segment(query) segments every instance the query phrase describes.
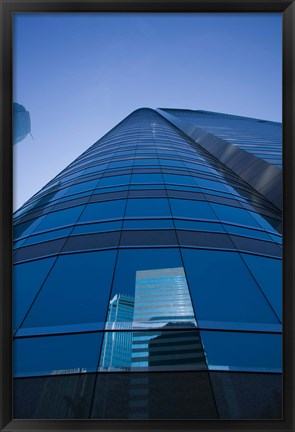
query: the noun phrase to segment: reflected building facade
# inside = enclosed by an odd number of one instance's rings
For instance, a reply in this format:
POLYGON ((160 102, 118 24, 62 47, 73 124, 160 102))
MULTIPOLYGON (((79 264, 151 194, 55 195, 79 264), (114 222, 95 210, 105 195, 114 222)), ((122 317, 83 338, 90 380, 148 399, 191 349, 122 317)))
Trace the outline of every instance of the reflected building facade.
POLYGON ((29 200, 14 214, 14 410, 16 418, 183 419, 281 419, 282 368, 281 363, 282 310, 281 209, 281 124, 267 121, 201 111, 144 108, 136 110, 93 145, 29 200))

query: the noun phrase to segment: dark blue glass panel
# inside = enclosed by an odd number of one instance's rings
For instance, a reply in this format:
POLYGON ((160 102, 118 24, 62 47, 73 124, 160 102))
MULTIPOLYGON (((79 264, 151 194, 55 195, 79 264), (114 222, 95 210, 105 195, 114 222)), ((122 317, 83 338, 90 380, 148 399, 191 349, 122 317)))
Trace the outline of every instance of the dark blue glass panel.
POLYGON ((280 371, 282 366, 282 340, 281 335, 275 334, 268 334, 233 332, 200 331, 209 369, 239 370, 276 371, 280 371))
POLYGON ((199 219, 204 219, 215 220, 217 219, 212 210, 209 204, 205 202, 188 200, 183 199, 170 199, 171 208, 173 216, 176 217, 192 218, 199 219))
POLYGON ((14 370, 15 376, 22 376, 45 375, 67 373, 73 373, 92 372, 96 370, 102 337, 101 333, 66 335, 17 339, 14 341, 14 370))
POLYGON ((280 319, 282 319, 282 261, 280 260, 246 254, 242 254, 242 256, 249 268, 251 272, 277 314, 280 319))
POLYGON ((211 321, 216 321, 254 323, 278 323, 278 319, 273 312, 245 264, 237 253, 231 252, 224 252, 205 250, 182 249, 186 272, 197 319, 211 321))
POLYGON ((171 216, 170 210, 167 199, 157 198, 151 198, 147 199, 129 199, 127 203, 126 212, 125 216, 128 217, 146 217, 144 218, 161 216, 166 217, 171 216))
POLYGON ((79 220, 79 224, 81 222, 94 221, 98 221, 106 219, 118 219, 123 217, 124 213, 125 204, 125 200, 116 200, 114 201, 110 201, 91 204, 87 205, 79 220))
POLYGON ((175 223, 175 227, 178 229, 191 230, 203 231, 216 232, 225 232, 221 223, 197 222, 199 221, 178 220, 176 218, 174 222, 175 223))
POLYGON ((105 320, 115 261, 116 251, 101 252, 74 254, 59 257, 54 267, 52 272, 46 281, 22 327, 28 327, 68 325, 83 323, 100 322, 105 320))
POLYGON ((35 232, 44 231, 50 229, 73 224, 77 221, 84 207, 85 206, 79 206, 75 207, 69 208, 68 209, 50 213, 46 215, 44 219, 36 228, 35 232))
POLYGON ((27 311, 43 283, 54 262, 55 258, 49 258, 23 264, 15 265, 13 271, 13 286, 14 308, 13 312, 14 320, 14 329, 18 328, 18 327, 24 318, 27 311))

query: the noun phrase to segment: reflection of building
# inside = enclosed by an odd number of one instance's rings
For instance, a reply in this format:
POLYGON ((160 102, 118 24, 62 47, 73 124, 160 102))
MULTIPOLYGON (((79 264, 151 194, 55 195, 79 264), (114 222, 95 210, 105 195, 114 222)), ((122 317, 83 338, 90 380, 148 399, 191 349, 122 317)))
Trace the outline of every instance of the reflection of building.
POLYGON ((100 367, 105 368, 126 368, 130 367, 131 359, 132 335, 130 331, 126 331, 126 327, 133 320, 134 302, 134 298, 131 296, 118 294, 110 301, 109 306, 108 315, 106 323, 106 329, 111 330, 122 330, 120 331, 109 331, 105 332, 104 339, 100 361, 100 367))
POLYGON ((183 268, 179 268, 171 268, 152 270, 136 271, 136 277, 134 315, 134 321, 152 321, 165 323, 171 321, 195 321, 194 313, 188 288, 183 268))
POLYGON ((179 365, 183 366, 188 365, 205 365, 205 358, 200 335, 193 324, 190 326, 186 324, 185 329, 181 329, 181 324, 171 323, 167 323, 163 328, 159 335, 151 339, 148 344, 148 366, 166 366, 179 365))
POLYGON ((15 144, 21 141, 30 133, 31 129, 31 125, 30 116, 29 112, 25 109, 25 107, 17 103, 13 103, 13 143, 15 144))
MULTIPOLYGON (((239 418, 245 419, 280 418, 281 372, 281 209, 280 182, 281 124, 201 111, 140 109, 131 114, 79 157, 29 200, 14 216, 14 298, 15 302, 14 361, 17 407, 15 418, 26 417, 20 407, 20 395, 41 394, 45 402, 46 389, 56 387, 66 375, 68 388, 81 376, 94 377, 87 381, 87 390, 74 392, 70 404, 77 413, 82 399, 85 418, 147 418, 161 418, 169 414, 188 419, 239 418), (172 356, 178 355, 181 364, 172 364, 172 356), (176 334, 183 337, 174 345, 176 334)), ((37 411, 32 406, 27 412, 31 418, 45 411, 39 406, 37 411)), ((65 419, 75 415, 69 409, 64 414, 65 419)))
MULTIPOLYGON (((140 271, 136 272, 135 302, 134 307, 134 321, 139 323, 142 322, 147 326, 148 322, 155 323, 159 323, 161 327, 180 327, 184 324, 187 326, 195 326, 195 318, 190 296, 183 268, 170 268, 140 271)), ((152 366, 150 359, 151 352, 155 352, 152 339, 155 345, 160 338, 165 338, 163 331, 157 332, 144 332, 143 335, 139 332, 133 332, 132 349, 132 367, 152 366)), ((170 332, 169 337, 173 338, 173 344, 182 345, 181 337, 187 338, 187 332, 170 332)), ((169 356, 164 356, 167 362, 162 360, 161 365, 172 365, 169 356)), ((171 345, 166 352, 172 349, 171 345)), ((180 354, 179 359, 183 358, 180 354)), ((178 364, 184 364, 179 361, 178 364)), ((153 363, 156 363, 154 358, 153 363)))

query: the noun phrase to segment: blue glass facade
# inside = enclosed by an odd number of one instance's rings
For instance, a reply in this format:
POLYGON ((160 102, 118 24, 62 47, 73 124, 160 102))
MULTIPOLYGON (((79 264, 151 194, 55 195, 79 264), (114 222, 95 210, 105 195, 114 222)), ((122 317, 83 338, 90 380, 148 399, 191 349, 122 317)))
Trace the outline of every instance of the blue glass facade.
MULTIPOLYGON (((251 185, 200 143, 180 123, 187 112, 180 110, 162 110, 140 109, 131 114, 79 157, 35 195, 14 216, 14 327, 15 417, 20 418, 249 418, 281 418, 281 334, 282 309, 281 212, 279 206, 251 185), (27 396, 31 401, 30 407, 24 400, 27 396)), ((263 142, 270 138, 268 146, 279 148, 279 125, 264 121, 260 142, 250 149, 251 133, 247 128, 253 119, 235 127, 230 115, 190 115, 197 128, 210 128, 210 135, 219 134, 224 120, 224 134, 234 137, 235 145, 278 168, 276 159, 261 155, 263 142)), ((245 157, 244 170, 249 169, 245 157)))

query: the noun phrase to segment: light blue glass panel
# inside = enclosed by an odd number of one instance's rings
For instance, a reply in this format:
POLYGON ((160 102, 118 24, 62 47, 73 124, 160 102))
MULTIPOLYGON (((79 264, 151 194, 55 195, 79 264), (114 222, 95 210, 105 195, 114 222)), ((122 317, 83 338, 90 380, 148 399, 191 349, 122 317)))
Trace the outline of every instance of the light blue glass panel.
POLYGON ((106 177, 102 178, 99 183, 98 186, 99 188, 103 187, 112 186, 116 186, 122 184, 129 184, 130 182, 131 175, 117 175, 119 176, 106 177))
POLYGON ((47 214, 42 222, 36 228, 35 232, 45 231, 49 229, 56 228, 68 225, 74 224, 78 219, 84 207, 85 206, 78 206, 58 211, 47 214))
POLYGON ((264 231, 253 229, 244 228, 236 226, 224 224, 224 228, 225 227, 227 232, 230 233, 239 235, 247 237, 249 237, 270 241, 272 240, 269 234, 268 234, 264 231))
POLYGON ((95 181, 90 181, 82 183, 77 184, 71 187, 67 190, 67 195, 75 194, 79 192, 82 192, 87 190, 91 190, 95 188, 98 182, 98 180, 93 180, 95 181))
POLYGON ((99 252, 74 254, 60 256, 56 262, 50 275, 47 279, 42 289, 28 315, 22 327, 53 326, 101 322, 105 320, 115 261, 116 251, 99 252))
POLYGON ((41 222, 44 218, 44 216, 42 216, 36 219, 33 219, 27 222, 17 225, 13 227, 13 236, 14 240, 30 234, 33 232, 34 232, 35 229, 41 222))
POLYGON ((183 175, 163 174, 163 175, 165 182, 166 183, 170 183, 190 185, 195 185, 195 183, 192 177, 183 175))
POLYGON ((118 168, 123 167, 131 167, 133 164, 133 160, 131 159, 127 160, 124 160, 120 161, 112 162, 109 164, 108 169, 118 168))
POLYGON ((124 214, 124 210, 126 202, 125 200, 116 200, 112 201, 102 202, 90 204, 89 203, 86 207, 79 220, 79 222, 85 222, 98 221, 108 219, 117 219, 122 218, 124 214))
POLYGON ((156 183, 163 183, 163 179, 162 174, 152 174, 146 173, 148 174, 133 174, 132 177, 132 183, 147 183, 151 184, 156 183))
POLYGON ((94 223, 82 225, 76 225, 72 233, 73 235, 77 234, 96 233, 107 231, 120 230, 122 226, 122 221, 113 221, 115 222, 98 223, 94 223))
POLYGON ((124 222, 123 229, 129 230, 138 229, 142 230, 143 229, 174 229, 174 225, 172 220, 154 219, 152 220, 125 220, 124 222))
POLYGON ((106 164, 98 165, 87 169, 83 171, 83 175, 97 172, 101 172, 105 170, 108 166, 107 162, 106 164))
POLYGON ((269 218, 269 221, 267 220, 268 218, 262 216, 254 212, 251 212, 252 215, 261 227, 268 231, 273 232, 276 234, 281 232, 282 225, 280 221, 278 220, 273 219, 269 218))
POLYGON ((195 181, 198 186, 202 188, 206 188, 215 190, 227 192, 226 186, 221 183, 216 181, 214 181, 208 180, 195 177, 195 181))
POLYGON ((55 258, 48 258, 25 263, 24 264, 14 265, 13 272, 13 307, 14 329, 18 328, 18 327, 24 318, 28 309, 31 305, 35 297, 42 285, 53 264, 55 258))
POLYGON ((183 249, 182 251, 186 272, 196 314, 197 320, 216 321, 242 323, 278 323, 279 321, 269 305, 248 269, 238 253, 203 250, 183 249))
POLYGON ((143 165, 158 166, 159 164, 159 162, 155 151, 155 158, 153 159, 143 158, 139 158, 134 160, 134 166, 143 165))
POLYGON ((171 208, 173 216, 176 217, 192 218, 199 219, 208 219, 213 221, 217 219, 210 206, 208 203, 201 201, 197 201, 181 199, 170 199, 171 208))
POLYGON ((282 319, 282 261, 280 260, 247 254, 242 254, 242 256, 256 280, 280 319, 282 319))
POLYGON ((26 239, 24 244, 27 246, 27 245, 45 241, 59 238, 68 236, 73 228, 64 228, 66 229, 61 229, 52 231, 37 235, 32 235, 27 239, 26 239))
POLYGON ((14 376, 34 376, 90 372, 94 372, 97 368, 98 360, 102 337, 102 333, 85 333, 87 334, 65 335, 17 339, 14 341, 14 376))
POLYGON ((200 331, 209 369, 223 370, 260 371, 281 371, 282 365, 282 340, 281 335, 273 334, 246 333, 238 332, 226 332, 200 331))
POLYGON ((260 227, 253 217, 247 210, 239 208, 212 203, 214 204, 211 204, 213 209, 221 221, 250 226, 260 227))
POLYGON ((164 217, 171 216, 170 209, 168 203, 168 199, 156 198, 150 198, 146 199, 129 199, 127 204, 125 217, 144 217, 146 218, 151 217, 159 217, 163 216, 164 217))

